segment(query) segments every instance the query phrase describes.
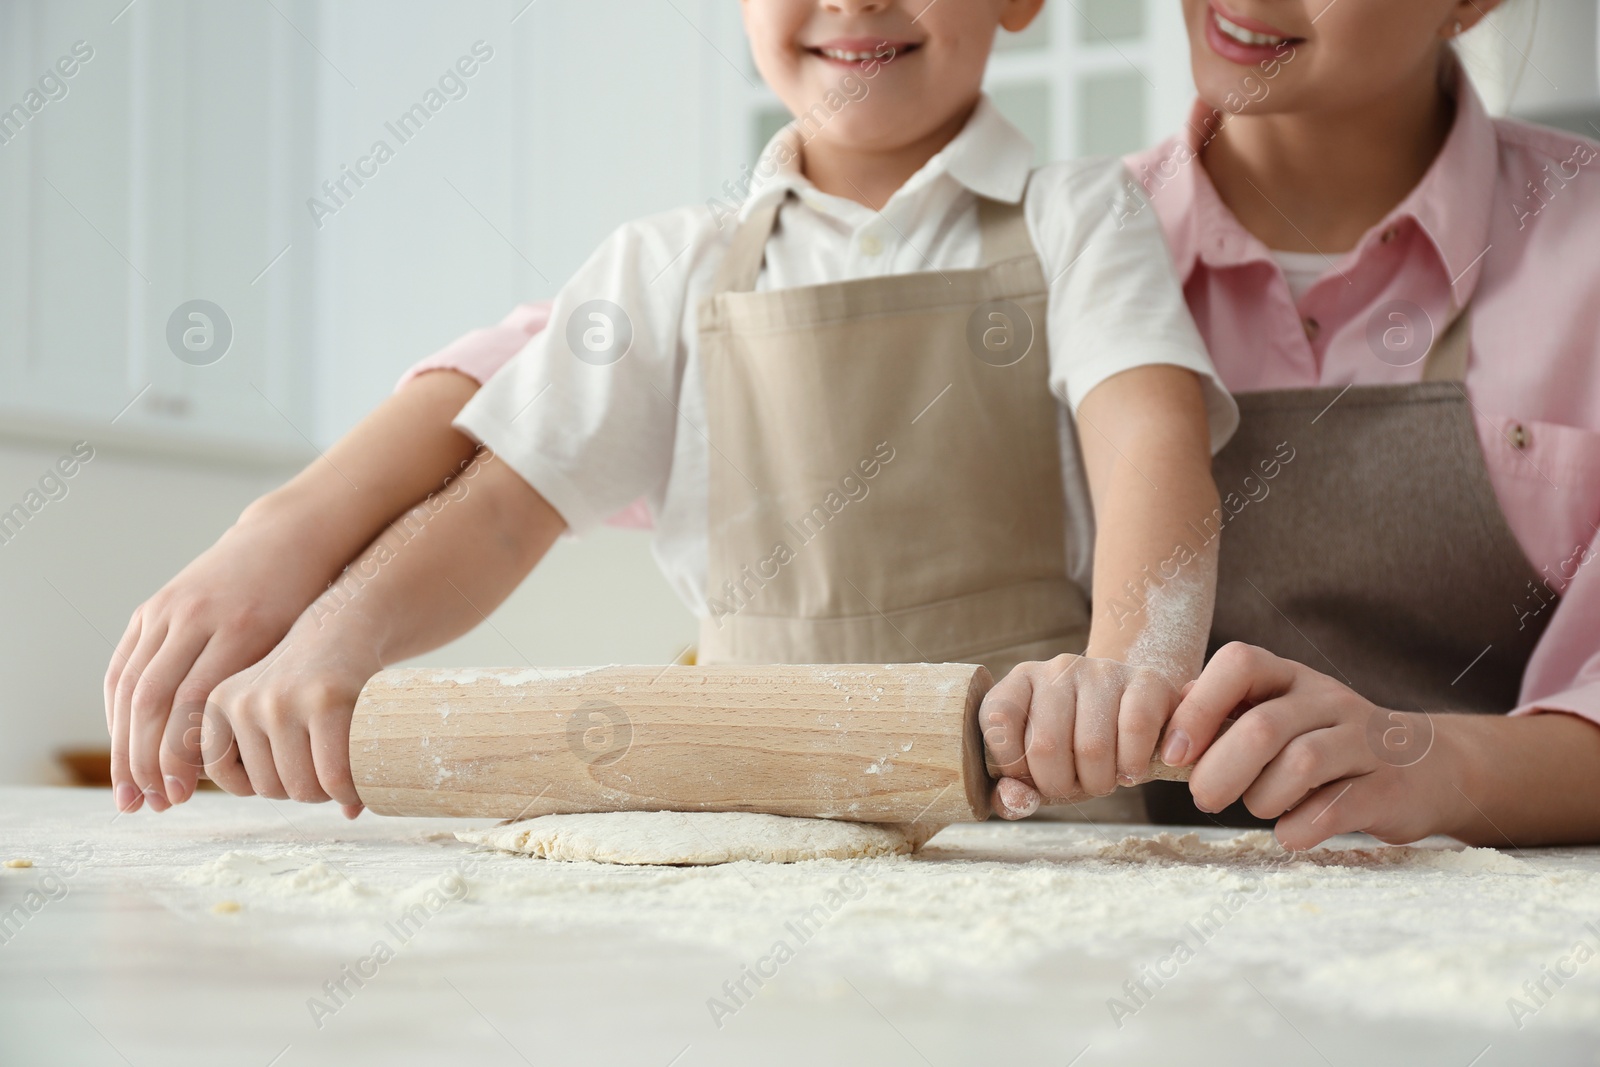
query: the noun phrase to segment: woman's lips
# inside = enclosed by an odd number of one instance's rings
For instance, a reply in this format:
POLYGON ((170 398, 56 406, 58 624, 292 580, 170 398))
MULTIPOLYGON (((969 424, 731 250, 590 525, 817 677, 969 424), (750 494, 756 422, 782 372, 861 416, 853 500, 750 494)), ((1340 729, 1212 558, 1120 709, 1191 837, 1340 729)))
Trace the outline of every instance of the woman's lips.
POLYGON ((1264 23, 1226 12, 1214 1, 1209 5, 1206 17, 1206 39, 1213 51, 1226 60, 1241 65, 1256 65, 1281 56, 1284 49, 1305 40, 1281 32, 1264 23))

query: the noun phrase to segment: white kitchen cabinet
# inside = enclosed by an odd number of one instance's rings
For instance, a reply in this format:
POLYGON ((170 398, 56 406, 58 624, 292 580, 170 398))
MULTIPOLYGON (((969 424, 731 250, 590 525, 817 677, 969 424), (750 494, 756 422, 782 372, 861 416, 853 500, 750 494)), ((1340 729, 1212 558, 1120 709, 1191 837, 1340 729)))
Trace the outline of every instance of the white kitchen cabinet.
POLYGON ((160 442, 179 449, 304 452, 312 405, 306 327, 313 314, 304 271, 284 268, 292 238, 290 189, 305 182, 315 111, 313 87, 291 18, 314 18, 304 3, 265 4, 12 2, 0 4, 0 109, 20 105, 0 147, 0 425, 11 431, 62 426, 91 439, 160 442), (190 341, 181 360, 168 345, 168 320, 179 306, 199 298, 223 310, 210 321, 212 347, 185 315, 190 341), (68 59, 78 60, 72 77, 58 76, 68 59))

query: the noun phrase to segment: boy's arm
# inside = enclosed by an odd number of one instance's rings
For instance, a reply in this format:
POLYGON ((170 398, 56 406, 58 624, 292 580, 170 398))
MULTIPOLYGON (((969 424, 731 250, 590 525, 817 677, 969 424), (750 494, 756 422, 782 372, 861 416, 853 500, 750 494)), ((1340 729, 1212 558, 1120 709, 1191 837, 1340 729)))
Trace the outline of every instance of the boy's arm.
POLYGON ((1212 474, 1208 421, 1199 379, 1180 366, 1150 365, 1125 371, 1104 381, 1085 398, 1078 411, 1078 434, 1095 508, 1097 528, 1092 598, 1093 616, 1087 657, 1112 659, 1158 671, 1176 688, 1197 676, 1204 662, 1215 596, 1217 539, 1203 537, 1220 503, 1212 474))
POLYGON ((1029 814, 1043 796, 1101 795, 1142 779, 1181 687, 1199 672, 1207 645, 1215 590, 1217 544, 1200 536, 1219 502, 1211 473, 1208 419, 1198 377, 1186 368, 1154 364, 1121 372, 1105 380, 1086 397, 1078 412, 1079 435, 1097 517, 1092 627, 1087 655, 1020 665, 997 684, 983 705, 985 740, 996 761, 1015 781, 1003 781, 995 796, 996 808, 1009 817, 1029 814))
POLYGON ((1099 795, 1141 779, 1181 685, 1198 671, 1206 648, 1214 595, 1216 545, 1203 537, 1217 501, 1209 460, 1237 426, 1237 408, 1222 385, 1192 318, 1153 204, 1116 162, 1088 160, 1042 167, 1028 182, 1028 222, 1049 283, 1048 331, 1052 388, 1074 411, 1097 518, 1092 624, 1088 655, 1020 665, 998 683, 984 703, 985 740, 994 759, 1018 780, 1004 780, 996 794, 997 809, 1012 818, 1025 813, 1037 796, 1099 795))
POLYGON ((348 731, 355 700, 367 679, 386 665, 437 647, 477 626, 510 594, 566 528, 561 516, 515 472, 486 452, 461 480, 465 486, 418 527, 403 521, 391 525, 350 567, 359 580, 339 584, 315 600, 268 658, 219 685, 206 705, 200 742, 207 775, 230 792, 315 802, 332 798, 348 806, 358 803, 348 768, 348 731))
POLYGON ((476 445, 450 422, 477 389, 477 382, 461 373, 429 373, 411 381, 290 482, 250 504, 223 537, 136 610, 107 668, 104 691, 116 803, 121 810, 135 810, 146 798, 157 811, 192 795, 198 771, 197 728, 206 699, 216 683, 260 659, 283 637, 295 619, 357 553, 400 513, 438 488, 472 458, 476 445))

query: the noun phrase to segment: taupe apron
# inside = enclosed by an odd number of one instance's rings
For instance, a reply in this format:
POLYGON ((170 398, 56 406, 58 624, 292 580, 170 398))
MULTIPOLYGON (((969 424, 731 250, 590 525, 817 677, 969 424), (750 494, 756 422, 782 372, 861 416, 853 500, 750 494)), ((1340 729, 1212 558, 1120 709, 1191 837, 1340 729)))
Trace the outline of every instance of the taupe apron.
MULTIPOLYGON (((709 616, 701 626, 700 655, 703 662, 980 662, 999 676, 1016 663, 1084 649, 1089 623, 1086 594, 1068 575, 1060 406, 1049 390, 1044 324, 1048 285, 1029 236, 1022 206, 979 199, 984 265, 757 293, 755 286, 780 203, 755 212, 737 229, 712 291, 699 307, 700 352, 706 389, 709 451, 709 616), (968 336, 995 342, 973 348, 968 336)), ((1083 485, 1075 446, 1067 452, 1074 486, 1083 485)))
MULTIPOLYGON (((1232 640, 1255 644, 1339 679, 1383 709, 1503 713, 1516 706, 1523 672, 1553 611, 1528 620, 1519 609, 1543 583, 1502 514, 1489 477, 1464 384, 1468 360, 1469 314, 1462 312, 1431 347, 1420 384, 1272 391, 1238 395, 1242 425, 1213 465, 1220 494, 1245 503, 1221 532, 1218 590, 1210 651, 1232 640)), ((1154 821, 1261 825, 1240 804, 1215 817, 1199 813, 1183 785, 1156 782, 1146 787, 1147 804, 1154 821)))

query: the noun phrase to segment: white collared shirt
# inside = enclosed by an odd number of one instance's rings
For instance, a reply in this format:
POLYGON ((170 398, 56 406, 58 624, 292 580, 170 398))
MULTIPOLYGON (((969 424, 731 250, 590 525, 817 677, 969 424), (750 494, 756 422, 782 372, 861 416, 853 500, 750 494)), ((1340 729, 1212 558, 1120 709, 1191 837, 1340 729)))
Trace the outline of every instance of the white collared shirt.
MULTIPOLYGON (((670 583, 697 616, 706 616, 708 449, 704 388, 700 377, 696 309, 709 290, 738 222, 774 197, 785 197, 756 288, 762 291, 927 271, 973 269, 983 264, 976 197, 1015 203, 1026 195, 1026 216, 1050 286, 1047 332, 1051 390, 1074 410, 1090 390, 1116 373, 1142 365, 1171 364, 1190 368, 1204 379, 1214 448, 1221 448, 1237 425, 1237 409, 1220 382, 1184 302, 1154 211, 1130 209, 1123 165, 1115 159, 1084 160, 1032 170, 1033 145, 984 97, 960 134, 898 190, 880 211, 817 190, 799 171, 800 133, 786 127, 763 152, 747 200, 736 212, 707 203, 627 223, 611 235, 557 295, 549 325, 483 387, 457 419, 456 426, 491 448, 550 502, 579 536, 642 496, 654 516, 654 553, 670 583), (599 299, 621 308, 632 334, 624 355, 609 364, 592 351, 608 342, 607 330, 584 305, 599 299), (584 332, 600 324, 581 360, 584 332)), ((1087 588, 1093 559, 1086 549, 1069 560, 1073 576, 1087 588)), ((1090 516, 1073 516, 1074 545, 1092 544, 1090 516)))

